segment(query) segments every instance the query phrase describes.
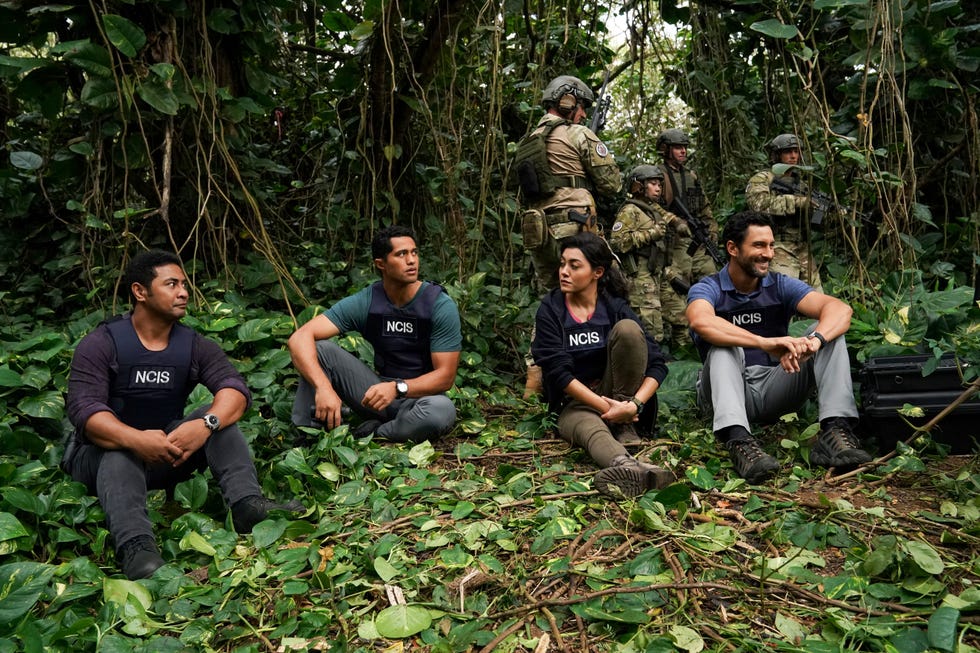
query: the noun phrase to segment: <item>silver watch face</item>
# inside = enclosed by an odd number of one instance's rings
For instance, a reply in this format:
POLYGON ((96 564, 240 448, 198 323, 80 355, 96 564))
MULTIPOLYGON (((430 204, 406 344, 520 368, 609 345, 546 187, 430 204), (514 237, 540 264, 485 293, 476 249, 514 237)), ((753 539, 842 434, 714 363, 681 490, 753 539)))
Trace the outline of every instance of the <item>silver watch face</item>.
POLYGON ((220 421, 215 415, 211 414, 206 414, 203 418, 207 427, 212 431, 217 430, 220 426, 220 421))
POLYGON ((407 383, 403 381, 396 382, 396 390, 398 394, 402 396, 406 395, 408 391, 408 387, 407 383))

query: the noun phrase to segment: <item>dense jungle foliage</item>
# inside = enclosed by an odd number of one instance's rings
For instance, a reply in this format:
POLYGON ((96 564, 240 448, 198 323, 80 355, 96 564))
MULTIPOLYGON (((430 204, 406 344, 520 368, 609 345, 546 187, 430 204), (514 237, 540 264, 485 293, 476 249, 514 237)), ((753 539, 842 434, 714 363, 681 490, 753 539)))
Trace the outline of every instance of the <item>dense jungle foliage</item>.
POLYGON ((677 360, 662 391, 661 431, 641 453, 678 470, 682 483, 618 505, 592 492, 589 458, 554 439, 540 403, 520 399, 521 367, 535 307, 510 179, 514 145, 541 114, 539 90, 557 74, 575 74, 597 88, 608 70, 613 106, 603 137, 624 170, 654 160, 657 132, 678 125, 694 136, 692 161, 720 219, 743 206, 745 180, 767 164, 761 145, 779 132, 801 134, 813 186, 833 195, 844 210, 812 239, 824 265, 824 286, 856 308, 848 341, 856 368, 870 356, 903 353, 953 354, 966 363, 963 387, 977 388, 980 342, 976 285, 980 246, 979 4, 965 0, 750 0, 567 2, 196 0, 102 0, 49 3, 0 0, 0 406, 0 651, 87 650, 759 651, 980 651, 980 477, 973 457, 949 457, 926 434, 852 475, 831 479, 804 462, 817 425, 812 405, 765 430, 784 472, 766 488, 749 488, 736 475, 693 405, 696 361, 677 360), (148 245, 178 250, 195 282, 196 308, 185 321, 220 342, 246 376, 256 403, 243 420, 267 494, 299 497, 310 509, 302 520, 267 520, 251 537, 236 537, 216 492, 202 476, 149 503, 167 565, 150 581, 130 582, 119 576, 98 502, 59 471, 67 371, 77 339, 128 301, 116 280, 129 255, 148 245), (288 422, 295 374, 283 343, 297 323, 372 280, 367 243, 375 230, 394 221, 419 231, 425 277, 444 283, 464 315, 464 355, 453 396, 461 423, 447 440, 404 448, 357 440, 343 426, 328 434, 298 433, 288 422))

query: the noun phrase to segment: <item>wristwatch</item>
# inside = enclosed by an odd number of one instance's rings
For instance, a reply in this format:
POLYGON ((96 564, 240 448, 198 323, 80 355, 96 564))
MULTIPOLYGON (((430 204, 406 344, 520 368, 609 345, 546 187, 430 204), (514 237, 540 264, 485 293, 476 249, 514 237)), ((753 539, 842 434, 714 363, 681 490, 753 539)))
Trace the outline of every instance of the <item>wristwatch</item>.
POLYGON ((813 333, 808 334, 807 338, 815 338, 820 341, 822 347, 827 346, 827 341, 823 335, 816 331, 811 332, 813 333))
POLYGON ((202 419, 209 430, 213 433, 221 428, 221 424, 220 419, 214 414, 209 413, 204 415, 202 419))
POLYGON ((640 400, 635 396, 634 396, 629 400, 636 405, 637 409, 637 415, 644 409, 645 403, 640 400))
POLYGON ((395 381, 396 393, 396 397, 399 399, 406 398, 409 389, 407 384, 404 380, 398 379, 395 381))

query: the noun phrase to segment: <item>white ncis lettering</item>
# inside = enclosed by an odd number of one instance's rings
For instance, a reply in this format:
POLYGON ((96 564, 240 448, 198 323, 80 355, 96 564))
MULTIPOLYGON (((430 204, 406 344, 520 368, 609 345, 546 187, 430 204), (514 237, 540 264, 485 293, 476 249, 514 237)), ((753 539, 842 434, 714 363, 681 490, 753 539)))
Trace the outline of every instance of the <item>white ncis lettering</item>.
POLYGON ((596 344, 600 343, 600 336, 598 332, 582 332, 578 333, 569 334, 569 345, 573 347, 592 344, 596 344))
POLYGON ((762 313, 745 313, 741 314, 733 315, 731 320, 733 324, 740 326, 747 324, 758 324, 762 323, 762 313))
POLYGON ((146 370, 137 370, 135 373, 135 382, 138 384, 168 384, 171 380, 171 375, 170 371, 146 370))
POLYGON ((394 320, 388 320, 386 323, 386 331, 390 333, 395 333, 414 334, 414 323, 410 322, 394 320))

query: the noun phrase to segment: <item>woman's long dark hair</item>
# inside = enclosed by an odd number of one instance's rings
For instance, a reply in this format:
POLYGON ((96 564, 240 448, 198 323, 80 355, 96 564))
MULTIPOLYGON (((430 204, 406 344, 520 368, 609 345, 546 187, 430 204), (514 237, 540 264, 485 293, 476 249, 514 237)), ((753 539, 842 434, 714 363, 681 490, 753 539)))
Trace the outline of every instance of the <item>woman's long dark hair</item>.
POLYGON ((605 292, 612 296, 628 299, 629 286, 619 267, 613 265, 615 259, 612 250, 606 241, 598 235, 588 232, 582 232, 563 241, 560 246, 561 252, 569 248, 578 248, 593 268, 600 267, 604 268, 604 274, 598 279, 598 288, 600 292, 605 292))

